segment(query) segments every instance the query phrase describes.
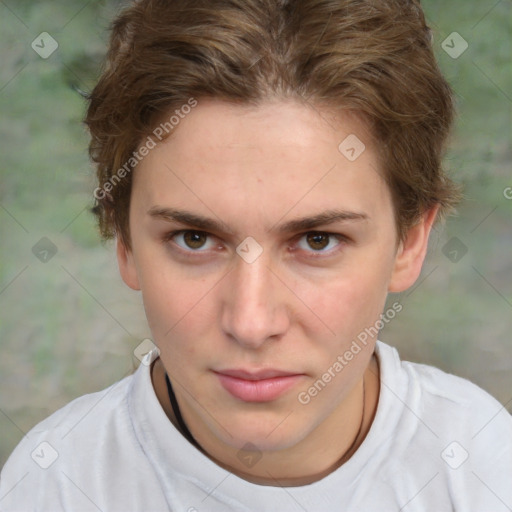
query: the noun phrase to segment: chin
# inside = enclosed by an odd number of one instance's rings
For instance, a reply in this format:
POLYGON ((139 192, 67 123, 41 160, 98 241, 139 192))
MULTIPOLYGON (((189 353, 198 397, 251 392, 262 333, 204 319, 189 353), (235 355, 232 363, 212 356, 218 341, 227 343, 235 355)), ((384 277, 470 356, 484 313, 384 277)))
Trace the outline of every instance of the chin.
POLYGON ((304 427, 297 426, 290 423, 286 425, 290 418, 283 422, 285 415, 277 422, 273 417, 271 421, 265 422, 259 425, 253 424, 246 414, 240 422, 234 421, 227 422, 230 426, 229 431, 232 435, 232 438, 223 430, 217 433, 224 443, 238 450, 246 450, 251 451, 251 445, 261 451, 278 451, 288 449, 299 443, 307 434, 304 427))

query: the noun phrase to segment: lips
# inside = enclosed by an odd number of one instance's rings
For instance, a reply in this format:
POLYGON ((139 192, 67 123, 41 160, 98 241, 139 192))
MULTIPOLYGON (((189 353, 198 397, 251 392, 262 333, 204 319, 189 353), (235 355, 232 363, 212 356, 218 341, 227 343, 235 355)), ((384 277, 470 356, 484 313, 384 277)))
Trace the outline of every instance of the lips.
POLYGON ((223 388, 236 398, 246 402, 265 402, 275 400, 285 393, 299 382, 304 375, 279 370, 269 369, 258 370, 252 371, 240 369, 227 369, 214 372, 217 376, 223 388))
POLYGON ((252 381, 275 378, 278 377, 284 377, 293 375, 297 375, 296 373, 276 370, 272 369, 264 369, 260 370, 250 371, 239 369, 229 369, 227 370, 221 370, 215 373, 217 373, 240 379, 248 380, 252 381))

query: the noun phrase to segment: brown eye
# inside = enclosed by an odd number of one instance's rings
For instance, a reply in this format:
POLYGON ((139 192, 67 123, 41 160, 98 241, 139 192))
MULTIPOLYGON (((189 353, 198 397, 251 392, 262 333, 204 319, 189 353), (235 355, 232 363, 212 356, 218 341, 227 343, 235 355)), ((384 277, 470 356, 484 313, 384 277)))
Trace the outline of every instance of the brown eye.
POLYGON ((344 235, 326 232, 320 232, 314 231, 312 232, 304 233, 300 238, 296 246, 300 251, 310 257, 316 258, 333 256, 343 249, 348 244, 348 239, 344 235))
POLYGON ((208 236, 204 233, 193 231, 188 231, 183 233, 183 239, 188 248, 193 249, 198 249, 202 247, 206 242, 208 236))
POLYGON ((164 238, 163 241, 167 244, 171 242, 184 251, 191 253, 200 253, 205 252, 214 247, 215 243, 211 235, 205 232, 190 230, 179 230, 168 233, 164 238))
POLYGON ((318 251, 322 250, 329 245, 330 235, 323 233, 310 233, 306 235, 307 243, 313 250, 318 251))

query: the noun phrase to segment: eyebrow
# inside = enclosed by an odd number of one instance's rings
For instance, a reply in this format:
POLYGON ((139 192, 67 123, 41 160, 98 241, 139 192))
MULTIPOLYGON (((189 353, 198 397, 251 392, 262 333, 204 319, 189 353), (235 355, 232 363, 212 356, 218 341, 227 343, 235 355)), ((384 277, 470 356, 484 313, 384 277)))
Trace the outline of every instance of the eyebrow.
MULTIPOLYGON (((333 210, 327 210, 318 214, 308 217, 290 220, 279 226, 271 228, 270 232, 286 233, 311 230, 319 226, 329 225, 337 222, 358 221, 368 220, 369 216, 365 213, 335 209, 333 210)), ((212 231, 234 235, 233 231, 228 225, 221 221, 206 217, 184 210, 154 206, 149 209, 147 213, 153 218, 165 220, 170 222, 174 221, 207 231, 212 231)))

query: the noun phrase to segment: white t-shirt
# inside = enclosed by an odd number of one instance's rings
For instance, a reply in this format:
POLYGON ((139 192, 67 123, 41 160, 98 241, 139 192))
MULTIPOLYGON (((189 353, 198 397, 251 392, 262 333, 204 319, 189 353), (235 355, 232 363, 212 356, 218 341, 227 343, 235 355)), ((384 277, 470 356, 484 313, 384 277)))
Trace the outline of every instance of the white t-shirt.
POLYGON ((83 511, 122 512, 227 512, 231 511, 272 512, 329 512, 446 511, 503 512, 512 510, 512 417, 495 399, 470 382, 428 366, 400 361, 397 350, 379 341, 375 350, 380 364, 381 387, 377 412, 367 437, 349 461, 318 482, 298 487, 277 487, 254 484, 236 476, 217 465, 188 442, 167 418, 152 387, 149 363, 158 356, 151 352, 135 373, 104 390, 76 399, 37 425, 18 445, 2 470, 0 482, 0 510, 4 512, 79 512, 83 511))

